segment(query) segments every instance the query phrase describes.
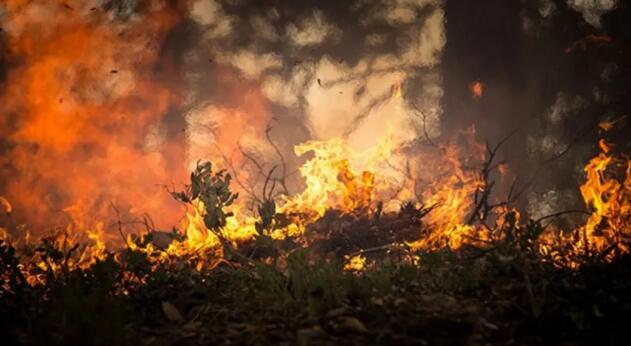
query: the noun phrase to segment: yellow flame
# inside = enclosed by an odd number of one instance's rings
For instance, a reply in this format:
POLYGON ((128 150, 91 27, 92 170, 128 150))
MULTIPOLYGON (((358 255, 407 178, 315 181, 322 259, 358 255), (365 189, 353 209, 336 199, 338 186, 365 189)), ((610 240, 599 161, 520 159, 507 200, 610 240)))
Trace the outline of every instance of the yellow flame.
MULTIPOLYGON (((346 213, 368 214, 387 191, 396 190, 392 181, 384 178, 389 172, 384 162, 391 156, 397 154, 391 136, 387 136, 381 143, 368 151, 354 152, 341 137, 326 141, 309 141, 295 147, 296 155, 313 154, 299 169, 305 181, 305 189, 301 192, 278 201, 277 211, 287 216, 288 222, 281 227, 271 230, 269 235, 273 238, 299 237, 310 223, 315 222, 331 208, 346 213)), ((450 143, 431 154, 423 153, 419 158, 422 168, 409 171, 408 181, 397 191, 389 196, 415 197, 417 206, 422 202, 433 209, 425 217, 417 239, 408 244, 414 249, 437 249, 447 247, 457 249, 466 244, 484 246, 495 236, 490 229, 468 222, 477 209, 473 197, 487 188, 479 170, 469 168, 484 159, 485 148, 475 141, 475 130, 471 128, 463 133, 468 149, 463 149, 462 144, 450 143), (420 193, 416 194, 416 179, 427 173, 420 193)), ((620 251, 629 252, 621 240, 631 236, 631 160, 625 161, 615 157, 609 145, 603 139, 599 143, 601 152, 585 166, 586 181, 579 188, 586 205, 592 210, 584 225, 575 230, 582 235, 578 237, 549 226, 537 241, 541 254, 550 254, 559 245, 568 245, 572 250, 572 255, 580 254, 586 248, 601 252, 616 244, 620 251)), ((205 205, 197 199, 189 209, 180 226, 186 236, 183 241, 172 241, 160 259, 166 261, 172 256, 196 256, 201 259, 196 265, 199 270, 212 265, 223 256, 221 243, 216 233, 207 229, 204 224, 205 205)), ((66 209, 73 221, 64 232, 59 232, 53 239, 56 248, 67 249, 79 243, 79 234, 85 234, 90 242, 79 256, 71 256, 69 264, 72 268, 85 267, 105 258, 108 234, 102 221, 90 227, 84 218, 85 212, 80 203, 66 209)), ((220 233, 221 237, 236 247, 255 238, 258 234, 256 226, 257 218, 241 211, 242 206, 237 204, 225 211, 232 213, 220 233)), ((495 210, 493 230, 500 230, 509 225, 519 231, 520 215, 516 210, 505 207, 495 210)), ((366 265, 366 258, 360 255, 346 258, 345 270, 362 271, 366 265)), ((55 263, 36 262, 41 269, 61 270, 55 263)), ((569 258, 559 258, 559 262, 572 267, 579 265, 569 258)), ((129 235, 126 246, 140 251, 129 235)), ((7 238, 7 231, 1 228, 0 239, 7 238)), ((41 283, 40 278, 29 278, 29 282, 41 283)), ((145 252, 156 250, 151 243, 145 252)))
POLYGON ((392 94, 391 98, 394 99, 398 99, 402 98, 402 92, 401 83, 402 82, 398 81, 392 85, 392 94))
POLYGON ((366 259, 363 255, 359 255, 358 255, 348 258, 347 257, 347 262, 344 266, 344 270, 358 272, 364 271, 366 263, 366 259))

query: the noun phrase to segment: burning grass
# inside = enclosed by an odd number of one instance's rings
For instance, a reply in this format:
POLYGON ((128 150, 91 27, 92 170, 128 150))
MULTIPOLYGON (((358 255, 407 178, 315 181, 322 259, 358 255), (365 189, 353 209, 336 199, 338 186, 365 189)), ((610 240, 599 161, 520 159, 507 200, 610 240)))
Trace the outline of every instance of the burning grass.
MULTIPOLYGON (((256 214, 248 214, 231 188, 232 176, 205 162, 198 163, 185 190, 172 192, 173 197, 187 205, 188 213, 181 225, 170 232, 155 231, 145 220, 146 232, 125 234, 127 222, 116 222, 122 245, 109 248, 104 224, 86 230, 70 227, 36 241, 25 235, 13 241, 3 229, 0 244, 2 325, 13 342, 28 344, 203 344, 230 341, 251 344, 287 343, 312 344, 339 343, 481 343, 620 342, 629 336, 622 322, 629 311, 629 237, 631 233, 631 160, 616 154, 602 140, 599 154, 585 166, 586 182, 579 188, 589 210, 584 224, 566 232, 548 223, 556 215, 525 221, 511 205, 513 189, 501 203, 491 199, 492 177, 503 163, 493 162, 499 147, 469 145, 476 151, 465 159, 458 146, 441 146, 437 150, 445 163, 416 197, 393 208, 389 200, 412 195, 409 180, 393 193, 382 165, 394 150, 389 142, 366 153, 351 153, 339 141, 306 143, 296 149, 297 154, 315 152, 300 170, 306 181, 306 190, 293 196, 274 194, 277 181, 268 173, 256 214), (606 339, 587 339, 598 332, 606 339)), ((1 199, 10 211, 9 200, 1 199)))

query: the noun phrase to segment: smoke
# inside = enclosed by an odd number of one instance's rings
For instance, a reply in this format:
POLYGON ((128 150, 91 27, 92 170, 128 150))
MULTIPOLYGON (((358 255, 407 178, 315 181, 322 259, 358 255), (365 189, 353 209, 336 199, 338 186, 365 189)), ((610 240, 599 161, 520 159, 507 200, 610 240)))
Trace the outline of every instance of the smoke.
POLYGON ((567 0, 568 5, 575 10, 581 13, 585 21, 591 25, 597 28, 601 27, 601 19, 602 15, 614 9, 617 5, 618 1, 616 0, 567 0))
POLYGON ((301 183, 294 172, 303 159, 295 157, 293 146, 306 140, 344 137, 355 150, 365 149, 383 141, 388 127, 393 128, 396 142, 402 145, 416 138, 421 127, 437 136, 442 92, 439 64, 445 40, 444 15, 440 1, 356 1, 348 4, 331 1, 293 2, 262 1, 255 4, 238 1, 196 0, 175 5, 164 1, 31 1, 11 0, 0 6, 1 25, 6 42, 7 73, 0 91, 1 105, 2 192, 15 206, 14 222, 29 222, 33 227, 63 225, 70 222, 90 228, 93 222, 113 219, 112 204, 130 219, 149 213, 159 228, 175 224, 181 212, 164 188, 184 183, 185 172, 198 160, 208 160, 238 173, 238 189, 255 189, 262 173, 281 163, 286 167, 276 173, 290 176, 295 187, 301 183))
POLYGON ((212 159, 239 172, 241 181, 254 189, 261 178, 261 166, 265 172, 275 165, 288 165, 287 171, 294 171, 302 161, 293 154, 294 146, 309 139, 324 140, 341 137, 355 150, 367 149, 384 140, 388 128, 394 128, 394 141, 401 146, 417 138, 422 127, 434 136, 438 135, 442 90, 438 66, 445 41, 444 14, 440 1, 383 1, 339 3, 333 1, 248 3, 199 0, 191 3, 190 17, 197 33, 188 47, 183 69, 187 75, 189 95, 188 127, 189 163, 201 158, 212 159), (402 90, 401 97, 393 97, 395 89, 402 90), (270 138, 265 137, 267 127, 271 127, 270 138), (283 159, 279 159, 276 149, 280 149, 283 159))
POLYGON ((292 149, 301 142, 341 137, 356 151, 373 147, 390 135, 395 147, 418 148, 419 138, 446 136, 475 124, 480 138, 496 143, 515 129, 518 133, 508 145, 514 172, 528 175, 542 158, 557 155, 568 145, 580 149, 581 155, 567 155, 555 166, 561 178, 551 178, 535 193, 562 201, 578 166, 590 152, 587 144, 575 142, 571 135, 597 117, 614 116, 599 111, 614 104, 609 95, 627 66, 619 56, 592 64, 581 53, 618 43, 606 35, 593 35, 592 26, 607 31, 607 15, 619 6, 616 1, 559 1, 511 2, 492 0, 480 2, 444 2, 440 0, 320 1, 287 1, 195 0, 184 2, 153 0, 32 1, 12 0, 0 4, 0 42, 2 46, 0 76, 0 153, 0 194, 15 204, 15 219, 42 225, 112 220, 112 203, 129 218, 150 214, 159 228, 175 225, 182 211, 165 190, 185 183, 186 173, 199 160, 208 160, 235 173, 235 188, 246 196, 257 193, 266 174, 275 166, 274 177, 288 179, 287 187, 294 192, 302 185, 296 170, 306 158, 297 157, 292 149), (467 87, 476 80, 484 86, 483 95, 473 100, 467 87), (553 194, 552 182, 563 184, 553 194))

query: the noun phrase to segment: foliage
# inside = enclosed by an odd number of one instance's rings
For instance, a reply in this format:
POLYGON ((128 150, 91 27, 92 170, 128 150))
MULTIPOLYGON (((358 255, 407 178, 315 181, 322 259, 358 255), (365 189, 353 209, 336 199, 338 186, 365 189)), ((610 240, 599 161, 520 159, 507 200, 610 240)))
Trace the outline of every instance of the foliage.
POLYGON ((203 202, 205 212, 204 217, 204 221, 207 228, 216 232, 225 226, 227 217, 231 216, 232 214, 223 210, 227 207, 231 206, 238 197, 238 193, 232 193, 230 189, 230 184, 232 177, 223 170, 216 172, 212 172, 212 164, 209 162, 198 162, 195 169, 191 174, 190 179, 191 183, 187 186, 187 190, 182 192, 173 192, 172 195, 177 199, 186 203, 191 203, 196 200, 203 202))
MULTIPOLYGON (((578 270, 558 269, 551 262, 540 261, 527 245, 529 232, 517 232, 515 237, 489 249, 464 248, 457 251, 447 250, 419 252, 420 266, 386 256, 360 273, 343 270, 343 262, 316 254, 307 249, 294 250, 285 257, 276 257, 270 262, 258 261, 239 267, 222 266, 210 271, 198 271, 186 262, 152 265, 151 253, 128 249, 113 253, 83 269, 76 269, 51 275, 40 273, 46 280, 44 285, 28 285, 24 277, 38 272, 7 242, 2 241, 0 248, 3 284, 0 289, 2 324, 13 342, 29 344, 156 344, 201 344, 222 342, 229 339, 237 343, 390 343, 394 342, 415 343, 539 343, 576 342, 601 332, 606 343, 621 342, 628 332, 622 321, 629 312, 628 298, 631 292, 630 257, 622 256, 613 263, 591 263, 578 270)), ((63 263, 67 255, 53 243, 43 240, 39 250, 45 252, 45 258, 63 263)))

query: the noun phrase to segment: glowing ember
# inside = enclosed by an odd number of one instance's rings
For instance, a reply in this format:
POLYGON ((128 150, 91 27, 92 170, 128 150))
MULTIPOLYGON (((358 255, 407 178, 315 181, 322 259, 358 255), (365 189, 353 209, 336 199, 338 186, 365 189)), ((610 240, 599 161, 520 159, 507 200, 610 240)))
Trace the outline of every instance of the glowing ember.
POLYGON ((360 255, 356 255, 347 260, 347 262, 344 267, 344 270, 359 272, 363 271, 365 269, 366 259, 365 257, 360 255))
POLYGON ((484 90, 484 85, 481 81, 477 80, 476 80, 469 85, 469 89, 474 100, 478 100, 482 97, 484 90))
POLYGON ((616 124, 626 119, 626 115, 613 120, 611 120, 601 121, 598 125, 599 129, 602 131, 606 132, 612 130, 616 124))

